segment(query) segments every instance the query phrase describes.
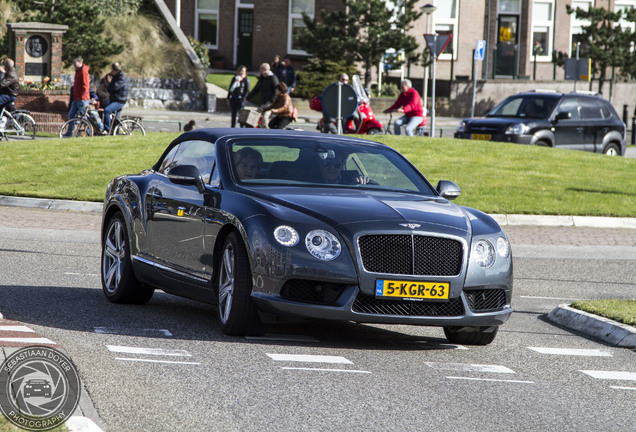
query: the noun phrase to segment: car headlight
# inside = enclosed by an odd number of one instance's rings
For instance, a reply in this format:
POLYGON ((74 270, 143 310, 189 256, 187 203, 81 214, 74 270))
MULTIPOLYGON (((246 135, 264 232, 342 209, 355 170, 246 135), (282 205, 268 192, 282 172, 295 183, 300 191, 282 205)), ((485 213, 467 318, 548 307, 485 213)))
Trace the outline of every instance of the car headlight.
POLYGON ((503 258, 508 258, 510 255, 510 244, 508 240, 504 237, 499 237, 497 240, 497 253, 503 258))
POLYGON ((299 236, 297 232, 293 227, 282 225, 277 227, 274 231, 274 236, 277 241, 282 245, 288 247, 292 247, 296 245, 299 240, 299 236))
POLYGON ((482 267, 487 268, 491 267, 495 261, 495 249, 491 242, 485 239, 481 239, 474 244, 473 249, 473 257, 476 262, 482 267))
POLYGON ((328 261, 334 260, 340 255, 341 249, 341 244, 335 236, 329 232, 324 230, 315 230, 308 233, 305 239, 305 243, 308 251, 315 257, 321 260, 328 261))
POLYGON ((459 123, 457 130, 457 132, 465 132, 466 128, 466 126, 467 122, 463 120, 459 123))
POLYGON ((505 132, 506 135, 520 135, 525 134, 528 130, 529 129, 527 125, 523 123, 519 123, 508 127, 505 132))

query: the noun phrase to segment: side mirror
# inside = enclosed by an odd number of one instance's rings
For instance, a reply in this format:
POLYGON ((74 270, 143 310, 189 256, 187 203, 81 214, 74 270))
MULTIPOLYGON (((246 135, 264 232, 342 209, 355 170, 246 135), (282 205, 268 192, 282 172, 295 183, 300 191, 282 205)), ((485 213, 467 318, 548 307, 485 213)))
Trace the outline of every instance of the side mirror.
POLYGON ((562 112, 558 112, 555 118, 555 119, 557 122, 561 120, 567 120, 571 118, 571 114, 570 112, 560 111, 562 112))
POLYGON ((173 168, 169 171, 168 175, 168 179, 172 182, 177 184, 186 185, 195 185, 200 193, 203 193, 205 190, 205 185, 203 181, 202 177, 197 167, 190 165, 181 165, 173 168))
POLYGON ((453 182, 446 180, 440 180, 437 185, 436 189, 441 196, 449 200, 453 200, 461 195, 461 189, 453 182))

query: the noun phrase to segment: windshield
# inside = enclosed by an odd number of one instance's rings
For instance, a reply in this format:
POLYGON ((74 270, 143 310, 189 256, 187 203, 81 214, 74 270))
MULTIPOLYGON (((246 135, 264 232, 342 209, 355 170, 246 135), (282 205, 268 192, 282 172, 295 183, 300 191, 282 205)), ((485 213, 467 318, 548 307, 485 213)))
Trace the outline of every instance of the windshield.
POLYGON ((364 88, 361 83, 360 79, 358 75, 353 75, 352 80, 352 86, 354 89, 357 95, 358 99, 358 102, 363 101, 367 104, 369 104, 369 99, 364 88))
POLYGON ((517 96, 509 97, 487 114, 487 117, 512 117, 523 118, 544 119, 549 117, 559 99, 558 96, 546 95, 523 95, 517 96))
POLYGON ((367 146, 340 140, 324 140, 292 138, 246 138, 234 138, 229 146, 230 154, 229 159, 235 181, 239 183, 257 185, 316 186, 326 187, 395 190, 437 195, 430 184, 398 153, 387 147, 379 146, 367 146))

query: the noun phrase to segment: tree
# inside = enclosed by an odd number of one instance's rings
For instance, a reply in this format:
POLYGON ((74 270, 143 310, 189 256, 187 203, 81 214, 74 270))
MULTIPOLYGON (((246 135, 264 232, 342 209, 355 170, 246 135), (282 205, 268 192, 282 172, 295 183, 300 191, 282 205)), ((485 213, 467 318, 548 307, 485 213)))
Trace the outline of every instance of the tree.
MULTIPOLYGON (((629 28, 623 29, 618 23, 622 16, 622 11, 612 12, 603 8, 591 8, 587 11, 579 8, 573 10, 569 5, 565 5, 568 14, 574 13, 577 19, 588 21, 588 25, 582 26, 580 37, 582 41, 579 57, 589 57, 592 62, 593 73, 599 77, 599 93, 601 93, 605 81, 608 68, 613 67, 618 68, 623 74, 628 73, 629 62, 633 61, 633 53, 630 53, 631 41, 633 41, 634 34, 629 28)), ((634 19, 635 15, 633 11, 627 14, 627 19, 634 19)))
POLYGON ((61 0, 17 0, 17 5, 24 14, 23 19, 27 21, 36 21, 57 24, 67 25, 69 29, 64 36, 62 59, 65 66, 70 66, 74 57, 82 56, 85 63, 96 69, 103 68, 110 63, 112 57, 123 52, 124 45, 110 42, 102 37, 105 27, 105 19, 100 14, 100 10, 95 2, 84 0, 67 1, 61 0))
POLYGON ((400 0, 392 2, 381 0, 343 0, 344 11, 321 12, 321 21, 303 15, 306 31, 299 36, 297 41, 300 48, 323 60, 339 61, 344 59, 348 63, 361 62, 365 69, 365 86, 369 86, 372 67, 377 66, 387 49, 403 50, 407 61, 417 64, 420 56, 418 52, 419 46, 415 38, 407 33, 413 28, 413 24, 423 13, 416 7, 418 0, 400 0))

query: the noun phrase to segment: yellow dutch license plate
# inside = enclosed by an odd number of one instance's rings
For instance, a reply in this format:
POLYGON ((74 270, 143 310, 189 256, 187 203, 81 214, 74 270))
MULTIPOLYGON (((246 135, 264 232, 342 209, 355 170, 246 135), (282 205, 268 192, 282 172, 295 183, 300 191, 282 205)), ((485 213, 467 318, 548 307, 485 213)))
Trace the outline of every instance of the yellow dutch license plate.
POLYGON ((471 134, 471 140, 483 140, 490 141, 491 139, 491 135, 489 134, 471 134))
POLYGON ((376 280, 376 297, 404 299, 448 299, 450 290, 449 283, 431 282, 420 282, 392 280, 376 280))

